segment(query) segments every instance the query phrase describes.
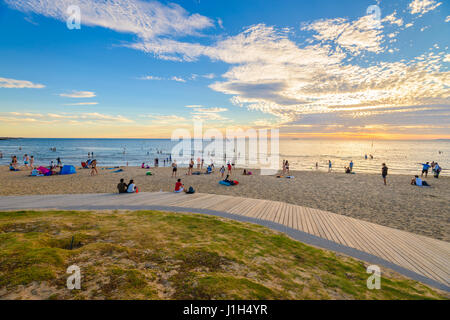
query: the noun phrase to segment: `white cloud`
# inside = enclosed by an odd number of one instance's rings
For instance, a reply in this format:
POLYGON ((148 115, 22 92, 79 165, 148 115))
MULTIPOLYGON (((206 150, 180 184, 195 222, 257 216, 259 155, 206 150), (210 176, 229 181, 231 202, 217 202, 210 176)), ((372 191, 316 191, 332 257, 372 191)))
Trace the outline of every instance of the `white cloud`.
POLYGON ((409 5, 409 9, 411 14, 420 14, 420 16, 426 13, 435 9, 442 4, 442 2, 438 2, 434 0, 413 0, 409 5))
POLYGON ((166 80, 171 81, 182 82, 186 82, 186 80, 181 77, 175 76, 174 76, 167 78, 160 77, 156 76, 148 75, 138 78, 141 80, 148 80, 161 81, 166 80))
POLYGON ((403 25, 403 19, 399 18, 396 17, 397 12, 395 10, 392 14, 387 16, 383 19, 382 18, 382 22, 387 22, 391 24, 394 24, 400 27, 403 25))
POLYGON ((58 95, 62 97, 75 98, 91 98, 96 97, 95 92, 87 91, 73 91, 70 93, 62 93, 58 95))
POLYGON ((67 106, 75 106, 90 105, 96 105, 99 103, 97 102, 82 102, 78 103, 64 104, 67 106))
POLYGON ((30 122, 42 124, 60 123, 67 124, 108 124, 112 123, 117 124, 133 123, 134 121, 121 115, 108 115, 95 112, 91 113, 49 113, 45 114, 25 112, 9 112, 0 114, 0 121, 3 122, 15 123, 30 122))
POLYGON ((170 80, 178 82, 184 82, 182 83, 186 82, 186 80, 180 77, 174 76, 173 75, 170 79, 170 80))
POLYGON ((64 21, 68 18, 67 8, 72 5, 76 5, 80 7, 81 11, 81 25, 98 26, 114 30, 120 32, 133 33, 144 39, 151 39, 159 36, 170 35, 184 36, 187 35, 197 35, 199 30, 214 26, 213 20, 195 13, 191 15, 179 5, 172 3, 165 5, 155 1, 148 2, 140 0, 114 0, 104 1, 82 0, 4 0, 13 8, 27 12, 33 12, 64 21))
POLYGON ((321 20, 305 25, 301 29, 315 32, 314 38, 322 43, 335 43, 343 49, 347 50, 353 54, 359 54, 364 51, 379 53, 383 51, 381 44, 383 39, 382 29, 382 25, 375 19, 373 15, 366 15, 354 21, 349 21, 343 18, 321 20))
POLYGON ((36 84, 32 82, 24 80, 19 80, 8 78, 4 78, 0 77, 0 88, 45 88, 45 86, 41 84, 36 84))
POLYGON ((450 22, 450 16, 447 16, 445 20, 446 23, 450 22))
POLYGON ((193 119, 196 120, 201 120, 220 121, 229 120, 226 118, 219 114, 228 111, 228 109, 226 108, 210 107, 212 108, 205 107, 201 105, 189 105, 184 107, 194 109, 191 113, 193 119))

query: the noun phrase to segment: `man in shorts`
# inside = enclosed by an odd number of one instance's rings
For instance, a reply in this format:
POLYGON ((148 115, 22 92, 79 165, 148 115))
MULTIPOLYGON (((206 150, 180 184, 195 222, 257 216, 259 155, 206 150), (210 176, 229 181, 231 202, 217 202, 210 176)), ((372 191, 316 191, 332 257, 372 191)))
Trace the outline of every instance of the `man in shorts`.
POLYGON ((384 181, 384 185, 387 185, 386 176, 387 178, 388 172, 388 168, 384 162, 382 165, 382 176, 384 181))

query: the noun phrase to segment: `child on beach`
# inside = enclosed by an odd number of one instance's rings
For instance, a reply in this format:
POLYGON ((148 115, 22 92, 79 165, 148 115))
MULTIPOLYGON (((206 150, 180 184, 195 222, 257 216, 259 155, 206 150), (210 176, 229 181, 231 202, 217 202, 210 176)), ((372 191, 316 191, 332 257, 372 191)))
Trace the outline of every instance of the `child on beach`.
POLYGON ((225 168, 223 165, 220 170, 221 175, 222 179, 224 176, 225 168))
POLYGON ((34 167, 34 158, 33 154, 30 158, 30 168, 33 169, 34 167))
POLYGON ((231 175, 232 171, 232 165, 228 162, 227 166, 228 174, 229 175, 231 175))
POLYGON ((384 183, 384 185, 387 185, 387 181, 386 178, 388 174, 388 168, 384 162, 382 165, 382 175, 384 183))

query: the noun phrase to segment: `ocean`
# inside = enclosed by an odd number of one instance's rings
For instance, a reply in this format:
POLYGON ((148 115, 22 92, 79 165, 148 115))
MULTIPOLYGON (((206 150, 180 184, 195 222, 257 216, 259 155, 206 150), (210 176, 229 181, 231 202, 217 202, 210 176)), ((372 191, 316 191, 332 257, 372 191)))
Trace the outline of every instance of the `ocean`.
MULTIPOLYGON (((328 170, 327 160, 331 160, 333 164, 333 170, 343 172, 348 163, 353 159, 355 172, 379 173, 384 161, 390 169, 390 174, 418 174, 421 169, 420 163, 435 161, 443 168, 441 175, 450 176, 450 140, 410 141, 380 141, 318 140, 286 139, 280 139, 279 155, 280 161, 288 159, 292 170, 315 170, 315 162, 319 163, 319 170, 324 171, 328 170)), ((167 139, 66 139, 25 138, 17 139, 0 140, 0 152, 4 155, 0 160, 0 165, 8 165, 12 155, 17 155, 20 165, 24 154, 33 155, 36 164, 46 166, 60 156, 63 163, 78 166, 88 158, 88 152, 93 152, 99 166, 134 166, 139 166, 144 162, 153 167, 155 157, 159 159, 159 165, 164 166, 164 160, 169 158, 173 147, 178 143, 167 139)), ((204 155, 205 163, 214 162, 216 167, 224 163, 223 153, 219 152, 215 154, 204 155)), ((167 161, 166 166, 170 165, 167 161)))

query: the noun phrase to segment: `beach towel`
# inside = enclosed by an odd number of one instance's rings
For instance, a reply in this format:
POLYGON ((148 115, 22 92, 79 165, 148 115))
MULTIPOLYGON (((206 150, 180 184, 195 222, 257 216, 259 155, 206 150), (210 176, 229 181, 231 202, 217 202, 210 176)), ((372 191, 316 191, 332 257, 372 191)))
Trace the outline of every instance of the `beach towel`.
POLYGON ((219 181, 219 184, 227 186, 234 186, 239 184, 239 182, 237 181, 228 182, 226 181, 219 181))
POLYGON ((147 172, 146 173, 147 176, 152 176, 152 172, 149 171, 147 172))
POLYGON ((49 169, 42 166, 38 167, 37 169, 41 174, 48 175, 49 171, 51 176, 51 171, 49 169))
POLYGON ((286 176, 286 178, 290 179, 294 179, 296 177, 292 176, 286 176))
POLYGON ((201 175, 201 172, 193 172, 192 175, 201 175))
POLYGON ((123 169, 118 169, 120 170, 113 171, 113 173, 118 173, 123 171, 123 169))
POLYGON ((44 176, 44 175, 40 173, 37 169, 33 169, 30 175, 31 176, 44 176))

